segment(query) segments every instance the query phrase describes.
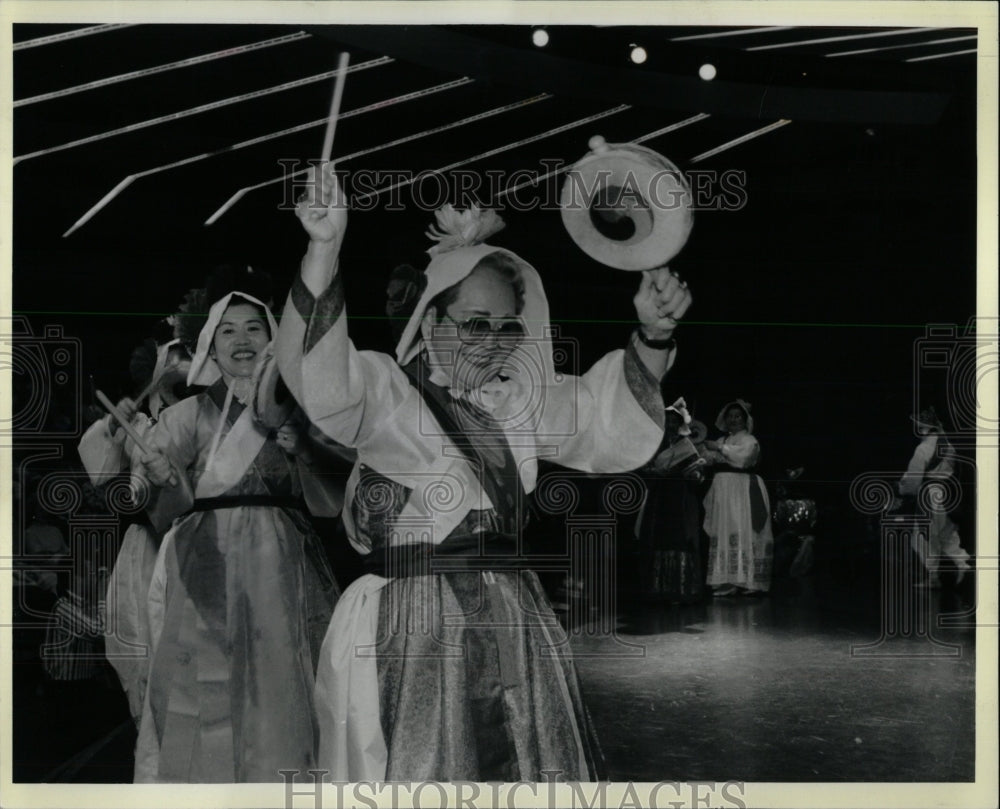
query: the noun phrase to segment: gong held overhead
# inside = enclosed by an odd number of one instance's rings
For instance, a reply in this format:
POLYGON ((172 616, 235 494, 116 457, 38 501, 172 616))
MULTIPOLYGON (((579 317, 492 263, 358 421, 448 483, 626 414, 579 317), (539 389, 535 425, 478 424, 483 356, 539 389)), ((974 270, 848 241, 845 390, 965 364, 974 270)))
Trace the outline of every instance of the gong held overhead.
POLYGON ((640 271, 666 265, 685 245, 693 225, 692 190, 680 170, 663 156, 647 148, 632 144, 607 144, 601 136, 595 136, 589 140, 590 151, 567 174, 560 201, 563 222, 569 234, 581 249, 598 262, 617 269, 640 271))

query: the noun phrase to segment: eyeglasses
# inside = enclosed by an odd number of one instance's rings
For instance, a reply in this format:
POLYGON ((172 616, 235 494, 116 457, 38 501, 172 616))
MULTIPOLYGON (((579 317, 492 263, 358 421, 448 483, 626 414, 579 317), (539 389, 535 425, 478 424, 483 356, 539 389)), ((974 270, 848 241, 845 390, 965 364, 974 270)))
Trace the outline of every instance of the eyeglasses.
POLYGON ((519 318, 495 318, 480 316, 475 316, 462 321, 457 321, 446 313, 445 317, 456 325, 459 339, 463 342, 468 343, 481 342, 492 335, 502 345, 518 345, 527 333, 523 324, 519 318))

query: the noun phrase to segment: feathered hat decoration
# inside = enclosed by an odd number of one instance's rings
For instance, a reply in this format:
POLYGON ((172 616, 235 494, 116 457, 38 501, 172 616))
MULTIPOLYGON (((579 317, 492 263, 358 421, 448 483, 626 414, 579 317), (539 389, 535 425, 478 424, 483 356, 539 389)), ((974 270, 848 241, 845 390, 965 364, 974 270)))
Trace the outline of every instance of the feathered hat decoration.
POLYGON ((427 250, 429 255, 434 256, 458 248, 481 244, 487 239, 504 228, 505 224, 500 216, 492 209, 481 209, 475 204, 465 211, 460 213, 449 203, 435 211, 436 225, 431 225, 425 235, 437 244, 427 250))

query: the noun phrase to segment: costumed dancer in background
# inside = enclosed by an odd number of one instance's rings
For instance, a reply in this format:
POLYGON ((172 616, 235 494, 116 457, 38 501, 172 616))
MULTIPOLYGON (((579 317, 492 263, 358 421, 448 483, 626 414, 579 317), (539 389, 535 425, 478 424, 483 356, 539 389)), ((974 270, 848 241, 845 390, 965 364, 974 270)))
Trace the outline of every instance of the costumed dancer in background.
POLYGON ((704 461, 694 443, 690 440, 692 420, 684 399, 680 398, 665 409, 665 434, 663 448, 644 472, 646 495, 636 526, 636 535, 640 544, 640 587, 643 598, 680 603, 691 603, 701 599, 703 579, 700 546, 700 504, 696 485, 703 477, 704 461))
MULTIPOLYGON (((912 418, 921 439, 897 488, 904 508, 908 503, 910 512, 916 512, 915 501, 923 486, 943 488, 955 478, 955 449, 944 433, 943 425, 934 408, 930 406, 912 418)), ((928 584, 933 587, 940 586, 940 565, 943 558, 948 557, 957 568, 955 584, 960 584, 970 568, 969 555, 961 546, 957 527, 946 509, 939 506, 949 500, 946 492, 936 493, 932 491, 927 493, 927 501, 932 505, 930 523, 927 538, 915 530, 912 534, 912 545, 930 576, 928 584)))
MULTIPOLYGON (((131 714, 138 725, 142 710, 149 664, 150 642, 147 608, 147 597, 162 534, 138 514, 126 528, 107 587, 104 638, 105 655, 117 674, 127 697, 131 714)), ((147 347, 141 346, 134 351, 130 363, 133 376, 146 389, 136 399, 126 398, 118 402, 118 408, 129 420, 132 428, 140 437, 149 430, 162 408, 175 403, 188 392, 183 389, 190 363, 190 355, 182 341, 176 337, 156 347, 151 372, 145 356, 147 347), (148 400, 149 415, 141 411, 144 400, 148 400)), ((109 414, 91 425, 82 438, 78 448, 81 462, 96 486, 121 472, 138 470, 140 450, 109 414)), ((133 473, 133 488, 142 484, 133 473)))
POLYGON ((161 543, 148 599, 153 651, 137 745, 135 777, 136 782, 273 782, 283 780, 278 770, 314 768, 317 727, 313 703, 314 663, 337 596, 337 587, 322 547, 303 509, 321 516, 335 516, 342 503, 342 491, 317 469, 318 451, 292 419, 276 431, 258 423, 260 380, 268 373, 271 342, 278 329, 270 310, 252 295, 239 291, 227 293, 211 306, 192 361, 188 384, 207 386, 204 391, 164 410, 145 438, 154 449, 142 458, 143 473, 152 489, 148 511, 154 525, 173 524, 161 543))
POLYGON ((707 584, 715 589, 713 595, 756 594, 768 591, 771 583, 773 548, 769 498, 764 482, 753 470, 759 462, 760 446, 753 434, 754 424, 749 403, 740 398, 723 406, 715 423, 716 428, 727 432, 727 436, 719 441, 705 441, 705 462, 718 466, 704 502, 705 512, 704 529, 710 541, 707 564, 707 584))
MULTIPOLYGON (((523 498, 534 489, 540 452, 566 466, 590 472, 622 472, 643 465, 662 438, 663 405, 658 382, 674 360, 674 349, 649 347, 634 334, 626 349, 609 353, 583 376, 556 380, 550 349, 548 306, 538 273, 515 253, 483 243, 503 225, 494 212, 440 210, 424 286, 392 357, 356 349, 349 338, 338 256, 346 225, 346 202, 327 171, 312 179, 296 212, 311 239, 284 312, 277 350, 282 374, 312 422, 340 442, 358 449, 359 461, 348 487, 345 521, 351 541, 365 556, 370 571, 344 591, 324 643, 317 678, 317 706, 321 720, 320 765, 332 780, 542 780, 545 770, 564 780, 595 780, 602 768, 566 638, 535 575, 517 551, 526 511, 523 498)), ((666 341, 691 302, 687 287, 665 268, 645 273, 635 303, 645 339, 666 341)))

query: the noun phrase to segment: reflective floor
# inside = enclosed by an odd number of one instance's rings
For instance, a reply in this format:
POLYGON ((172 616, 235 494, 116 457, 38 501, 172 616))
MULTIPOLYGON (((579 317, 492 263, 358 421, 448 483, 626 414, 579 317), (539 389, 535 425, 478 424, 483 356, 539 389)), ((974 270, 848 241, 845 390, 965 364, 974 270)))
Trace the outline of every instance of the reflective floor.
POLYGON ((912 590, 899 593, 883 614, 879 604, 858 603, 848 592, 838 600, 833 593, 815 594, 813 582, 805 578, 792 591, 763 598, 716 598, 695 606, 626 605, 616 618, 614 634, 603 633, 595 620, 577 626, 573 645, 590 710, 613 780, 874 781, 962 781, 974 779, 975 668, 974 631, 966 614, 972 589, 912 590))
MULTIPOLYGON (((962 781, 974 778, 975 648, 971 619, 961 613, 972 604, 972 577, 958 590, 946 579, 943 590, 901 590, 887 609, 861 591, 824 589, 810 577, 790 583, 764 598, 717 598, 695 605, 627 604, 603 616, 572 602, 565 613, 585 694, 613 780, 876 781, 962 781)), ((15 664, 14 779, 28 781, 130 782, 134 731, 125 701, 114 679, 76 683, 45 682, 39 669, 15 664)))

